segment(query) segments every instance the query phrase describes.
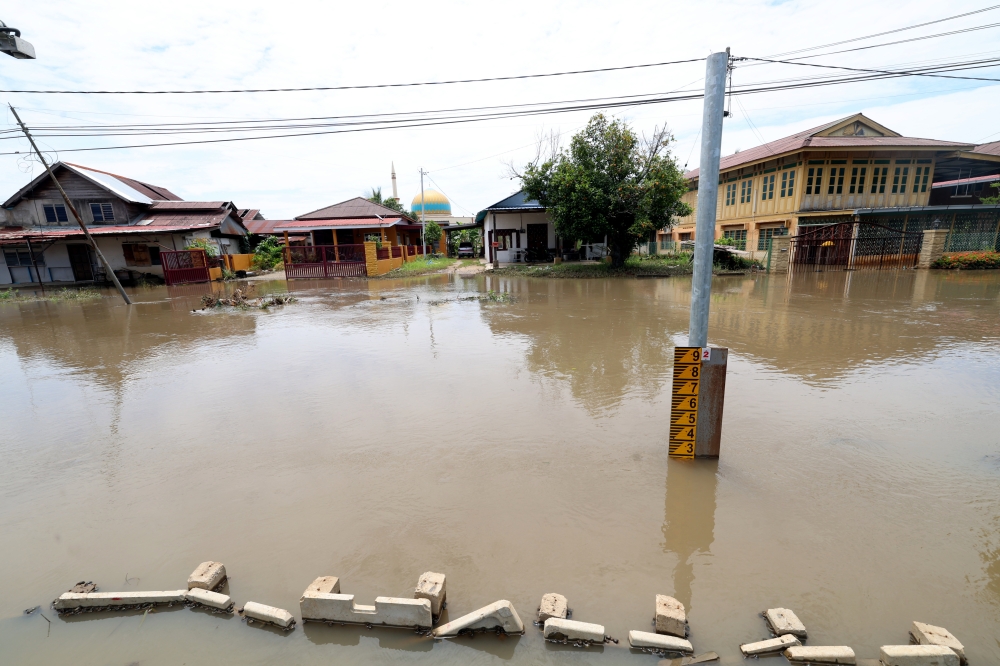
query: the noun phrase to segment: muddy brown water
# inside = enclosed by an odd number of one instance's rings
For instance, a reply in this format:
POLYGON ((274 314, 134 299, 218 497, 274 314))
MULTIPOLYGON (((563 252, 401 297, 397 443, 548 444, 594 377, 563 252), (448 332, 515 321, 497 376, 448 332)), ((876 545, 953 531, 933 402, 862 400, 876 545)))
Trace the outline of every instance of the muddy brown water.
POLYGON ((771 605, 793 608, 810 629, 810 644, 851 644, 860 657, 877 657, 879 645, 905 643, 912 619, 946 626, 964 642, 972 664, 1000 663, 1000 274, 929 272, 716 278, 709 338, 731 350, 721 461, 676 462, 666 459, 672 348, 687 338, 689 279, 589 281, 440 276, 399 281, 297 282, 288 287, 300 302, 274 311, 191 312, 210 285, 137 290, 133 309, 116 302, 0 304, 0 662, 7 664, 151 665, 156 664, 654 664, 657 658, 614 647, 582 649, 546 644, 530 622, 544 592, 566 594, 575 619, 600 623, 624 643, 629 629, 650 630, 656 593, 673 594, 687 606, 696 651, 717 650, 725 664, 741 662, 737 645, 768 635, 758 613, 771 605), (286 634, 183 608, 56 617, 47 604, 79 580, 94 580, 104 591, 182 588, 190 571, 206 558, 225 562, 235 602, 254 600, 296 611, 299 594, 318 575, 336 575, 361 604, 380 596, 409 596, 420 572, 446 572, 450 618, 503 598, 511 600, 528 626, 527 636, 434 642, 406 631, 306 625, 286 634), (491 290, 513 293, 512 304, 470 300, 491 290))

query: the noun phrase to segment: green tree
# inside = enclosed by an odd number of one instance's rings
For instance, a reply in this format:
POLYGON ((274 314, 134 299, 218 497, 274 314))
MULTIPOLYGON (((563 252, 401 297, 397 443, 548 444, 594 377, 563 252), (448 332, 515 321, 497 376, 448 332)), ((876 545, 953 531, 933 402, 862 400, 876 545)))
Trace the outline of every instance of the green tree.
POLYGON ((441 227, 433 221, 427 221, 424 227, 424 240, 427 245, 437 247, 439 241, 443 232, 441 227))
POLYGON ((255 268, 264 269, 270 269, 283 261, 283 246, 277 237, 271 236, 267 236, 256 245, 252 262, 255 268))
POLYGON ((545 206, 555 225, 556 233, 565 240, 591 242, 607 237, 613 267, 621 267, 636 246, 657 231, 671 226, 674 217, 689 215, 692 209, 680 199, 689 187, 669 150, 672 137, 666 128, 657 128, 650 139, 639 138, 626 123, 597 114, 590 119, 586 128, 572 138, 569 148, 554 154, 544 162, 539 158, 528 164, 520 178, 525 193, 545 206))
POLYGON ((367 197, 367 200, 381 205, 404 214, 409 215, 397 198, 391 197, 383 198, 381 191, 381 187, 373 187, 367 197))
POLYGON ((998 191, 996 196, 981 196, 980 199, 982 204, 1000 204, 1000 183, 994 183, 990 186, 998 191))

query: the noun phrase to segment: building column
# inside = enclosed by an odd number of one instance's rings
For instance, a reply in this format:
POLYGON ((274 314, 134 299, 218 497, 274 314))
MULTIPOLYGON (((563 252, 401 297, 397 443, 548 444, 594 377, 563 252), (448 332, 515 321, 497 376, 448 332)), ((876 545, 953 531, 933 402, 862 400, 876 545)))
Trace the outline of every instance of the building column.
POLYGON ((933 263, 942 257, 944 253, 945 242, 950 229, 928 229, 923 231, 923 236, 921 250, 918 259, 917 268, 925 269, 929 269, 933 263))

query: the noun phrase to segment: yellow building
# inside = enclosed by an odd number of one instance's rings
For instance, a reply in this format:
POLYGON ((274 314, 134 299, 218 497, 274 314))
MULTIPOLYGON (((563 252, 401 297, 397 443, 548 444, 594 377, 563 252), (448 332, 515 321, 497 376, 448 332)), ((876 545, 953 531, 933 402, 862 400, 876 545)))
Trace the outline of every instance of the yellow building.
MULTIPOLYGON (((895 215, 908 232, 910 226, 927 228, 931 193, 934 182, 994 173, 1000 170, 1000 155, 993 154, 992 144, 980 145, 903 136, 860 113, 722 158, 721 162, 715 238, 731 237, 737 247, 762 257, 772 236, 795 234, 808 227, 853 220, 860 215, 895 215)), ((661 249, 673 244, 667 241, 694 240, 695 213, 678 220, 674 227, 657 234, 661 249)), ((698 170, 686 173, 691 188, 683 199, 694 208, 697 204, 698 170)))

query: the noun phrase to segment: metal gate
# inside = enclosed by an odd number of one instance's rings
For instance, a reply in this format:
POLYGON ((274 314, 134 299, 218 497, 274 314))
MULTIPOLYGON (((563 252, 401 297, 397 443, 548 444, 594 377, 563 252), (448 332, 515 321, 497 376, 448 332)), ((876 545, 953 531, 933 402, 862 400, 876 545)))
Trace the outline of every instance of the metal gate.
MULTIPOLYGON (((287 279, 342 277, 363 277, 367 275, 366 257, 364 244, 344 244, 346 245, 316 246, 292 246, 284 248, 284 266, 287 279)), ((389 248, 385 247, 385 254, 385 258, 389 258, 389 248)))
POLYGON ((918 232, 907 232, 872 222, 859 221, 831 224, 808 230, 790 238, 790 269, 797 271, 836 270, 877 270, 911 268, 916 265, 920 252, 923 234, 918 232))
POLYGON ((160 255, 164 277, 167 285, 187 283, 210 282, 208 259, 204 250, 193 250, 167 251, 160 251, 160 255))

